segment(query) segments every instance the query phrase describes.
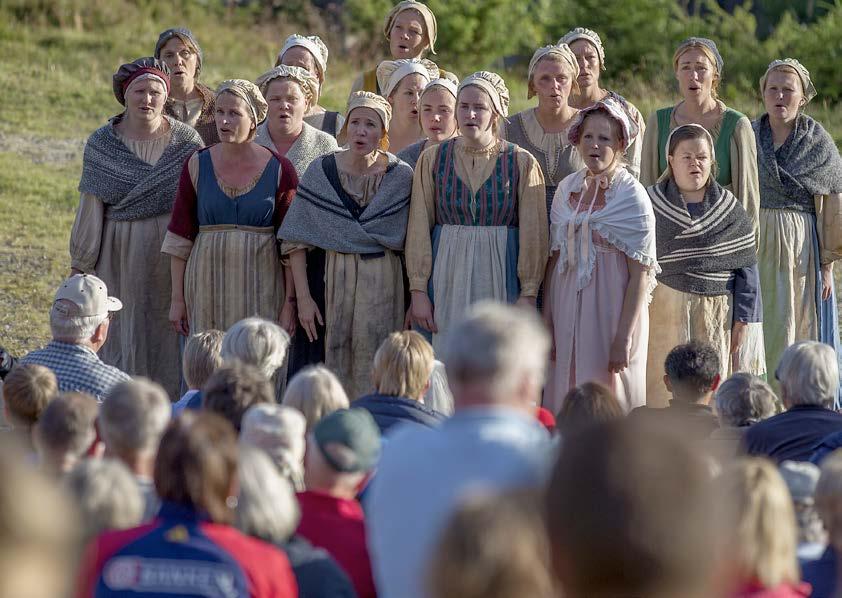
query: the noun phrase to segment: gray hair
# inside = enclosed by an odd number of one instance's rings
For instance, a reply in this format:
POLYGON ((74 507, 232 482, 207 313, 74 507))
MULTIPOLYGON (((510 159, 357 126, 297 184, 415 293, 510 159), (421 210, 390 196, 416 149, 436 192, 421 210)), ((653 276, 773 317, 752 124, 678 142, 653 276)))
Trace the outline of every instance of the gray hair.
POLYGON ((144 378, 136 378, 117 384, 108 394, 100 407, 99 419, 100 431, 108 449, 115 454, 122 456, 153 453, 157 451, 158 445, 171 418, 172 408, 170 400, 164 389, 158 384, 144 378))
POLYGON ((249 408, 243 417, 239 439, 242 446, 249 446, 261 449, 271 458, 281 474, 292 483, 296 491, 304 491, 303 470, 306 422, 304 415, 298 410, 288 406, 273 404, 258 404, 249 408))
POLYGON ((736 373, 722 383, 715 393, 715 407, 721 425, 737 427, 747 426, 772 416, 777 412, 778 400, 771 387, 764 381, 758 377, 747 373, 736 373))
POLYGON ((144 511, 144 500, 137 482, 127 468, 121 462, 111 459, 87 459, 76 465, 66 478, 67 487, 75 498, 80 509, 86 534, 90 538, 106 531, 124 529, 136 526, 141 522, 144 511))
POLYGON ((257 448, 243 447, 239 453, 238 481, 240 490, 237 507, 235 525, 242 533, 273 543, 286 542, 297 528, 300 518, 300 509, 291 485, 279 472, 267 455, 257 448))
MULTIPOLYGON (((95 332, 97 328, 107 319, 108 315, 82 316, 78 317, 64 315, 58 310, 54 308, 50 312, 50 325, 52 337, 56 340, 73 343, 79 342, 90 338, 95 332)), ((56 302, 58 303, 64 302, 73 304, 69 300, 62 299, 56 302)))
POLYGON ((839 385, 839 372, 836 352, 831 346, 815 341, 801 341, 790 346, 784 351, 776 371, 776 376, 780 383, 784 402, 787 407, 798 405, 814 405, 830 407, 835 400, 839 385))
POLYGON ((247 364, 252 365, 259 369, 267 378, 271 379, 275 373, 284 363, 290 343, 290 335, 276 324, 265 319, 257 317, 251 317, 239 321, 228 329, 223 338, 221 353, 224 360, 237 359, 247 364))
POLYGON ((485 382, 488 388, 489 400, 496 403, 511 403, 512 394, 524 375, 528 377, 538 390, 543 385, 550 348, 550 338, 546 328, 536 314, 521 308, 494 302, 485 301, 476 304, 469 310, 464 319, 453 327, 446 337, 443 359, 451 384, 462 383, 485 382))
POLYGON ((430 378, 430 385, 423 399, 424 404, 434 410, 444 415, 449 416, 453 414, 454 409, 453 398, 448 382, 445 366, 441 361, 435 360, 430 378))
POLYGON ((322 418, 335 411, 348 408, 350 403, 347 394, 335 374, 327 368, 320 365, 305 368, 295 374, 289 382, 282 400, 282 404, 296 409, 304 415, 307 425, 307 432, 311 431, 322 418))

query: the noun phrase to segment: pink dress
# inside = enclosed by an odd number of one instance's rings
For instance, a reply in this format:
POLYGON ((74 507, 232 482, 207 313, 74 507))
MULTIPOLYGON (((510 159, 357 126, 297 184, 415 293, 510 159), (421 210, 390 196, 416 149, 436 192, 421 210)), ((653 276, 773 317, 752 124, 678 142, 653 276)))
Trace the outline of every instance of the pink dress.
POLYGON ((543 402, 554 414, 560 409, 565 395, 571 388, 589 381, 601 383, 610 388, 626 411, 645 404, 647 355, 649 326, 648 309, 644 306, 632 331, 629 367, 616 375, 608 370, 610 349, 619 326, 629 275, 627 255, 654 269, 654 218, 648 200, 644 206, 639 200, 637 185, 629 188, 628 173, 622 170, 615 173, 610 185, 605 180, 594 195, 592 186, 582 191, 583 172, 575 173, 563 181, 554 199, 551 215, 553 252, 559 252, 558 264, 552 275, 552 328, 555 344, 555 361, 551 362, 543 402), (621 213, 616 209, 630 200, 629 190, 633 199, 628 207, 630 212, 638 211, 636 222, 628 222, 629 213, 621 213), (624 226, 643 229, 623 239, 624 226), (613 212, 627 222, 618 228, 614 224, 613 212), (589 235, 590 244, 581 236, 589 235))

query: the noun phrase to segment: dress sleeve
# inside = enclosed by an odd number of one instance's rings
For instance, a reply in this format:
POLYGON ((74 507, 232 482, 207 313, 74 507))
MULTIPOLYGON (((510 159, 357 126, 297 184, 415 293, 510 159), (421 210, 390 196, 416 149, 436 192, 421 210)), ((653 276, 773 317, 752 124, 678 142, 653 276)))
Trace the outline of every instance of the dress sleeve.
POLYGON ((406 265, 410 290, 426 292, 428 283, 432 270, 432 249, 431 230, 435 223, 435 184, 433 172, 437 150, 430 147, 422 153, 414 171, 405 249, 406 265))
POLYGON ((650 186, 656 183, 660 175, 659 171, 659 150, 658 146, 659 140, 658 120, 657 111, 651 114, 645 126, 645 134, 642 141, 640 171, 639 181, 646 187, 650 186))
POLYGON ((548 221, 545 186, 543 175, 537 160, 524 149, 517 153, 517 161, 520 175, 518 197, 519 238, 518 275, 521 287, 521 295, 527 297, 536 297, 544 277, 548 253, 548 221))
POLYGON ((82 192, 80 196, 80 200, 70 237, 70 247, 71 267, 85 273, 93 273, 95 269, 99 256, 103 231, 105 207, 102 201, 94 195, 82 192))
POLYGON ((730 156, 733 193, 741 202, 754 227, 756 238, 758 238, 760 201, 756 143, 754 132, 747 117, 743 117, 738 121, 730 142, 730 156))
POLYGON ((199 231, 199 226, 197 210, 197 200, 196 185, 199 173, 199 160, 196 152, 185 162, 179 181, 178 189, 168 230, 178 236, 190 241, 194 241, 199 231))
POLYGON ((298 176, 292 164, 286 157, 278 156, 281 164, 280 169, 279 184, 276 195, 275 211, 273 217, 273 224, 276 234, 289 208, 297 190, 298 182, 298 176))
POLYGON ((760 290, 759 268, 757 264, 748 267, 738 269, 734 271, 735 276, 733 294, 733 322, 756 323, 762 322, 762 302, 760 290))
POLYGON ((820 264, 826 265, 842 258, 842 193, 831 193, 833 194, 816 196, 815 201, 819 242, 820 264))
POLYGON ((639 180, 641 176, 641 164, 646 128, 646 123, 642 115, 637 108, 629 104, 631 110, 634 117, 635 123, 639 129, 638 135, 627 151, 626 156, 629 163, 627 169, 633 176, 639 180))

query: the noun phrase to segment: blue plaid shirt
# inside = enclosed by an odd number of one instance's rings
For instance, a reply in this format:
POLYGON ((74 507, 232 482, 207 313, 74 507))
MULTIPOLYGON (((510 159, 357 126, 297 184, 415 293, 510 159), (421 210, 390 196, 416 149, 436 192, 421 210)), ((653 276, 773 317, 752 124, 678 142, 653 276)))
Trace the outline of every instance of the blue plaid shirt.
POLYGON ((46 347, 31 352, 21 359, 19 363, 28 363, 42 365, 52 370, 57 378, 59 392, 75 391, 84 392, 94 395, 100 402, 116 384, 131 379, 129 375, 115 367, 105 364, 94 351, 86 346, 52 341, 46 347))

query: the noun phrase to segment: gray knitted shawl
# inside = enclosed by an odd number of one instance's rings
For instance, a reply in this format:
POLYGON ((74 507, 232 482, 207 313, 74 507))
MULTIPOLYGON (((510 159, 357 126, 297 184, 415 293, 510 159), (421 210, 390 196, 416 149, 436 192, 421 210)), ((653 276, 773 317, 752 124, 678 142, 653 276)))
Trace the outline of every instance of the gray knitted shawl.
POLYGON ((814 196, 842 192, 842 159, 833 140, 820 124, 809 116, 801 114, 797 117, 794 129, 782 146, 775 151, 768 115, 764 115, 752 123, 755 134, 758 151, 758 161, 761 208, 786 209, 815 213, 814 196))
POLYGON ((364 254, 379 254, 386 248, 397 251, 403 250, 406 232, 413 175, 412 168, 392 154, 387 154, 389 162, 381 183, 370 203, 362 207, 341 187, 334 153, 313 160, 300 180, 296 194, 277 234, 278 238, 289 242, 304 243, 327 250, 343 253, 364 254))
POLYGON ((138 220, 158 216, 172 211, 181 172, 185 162, 193 152, 204 146, 200 136, 193 128, 165 115, 171 127, 171 139, 157 163, 153 166, 142 160, 124 144, 113 128, 115 120, 97 130, 89 137, 84 150, 82 175, 79 187, 79 192, 93 194, 106 205, 106 217, 111 220, 124 221, 138 220))
POLYGON ((704 215, 695 220, 690 216, 674 180, 668 178, 648 188, 656 219, 657 260, 662 270, 657 280, 676 290, 708 296, 730 294, 729 285, 736 270, 757 264, 754 228, 741 204, 732 193, 712 180, 705 193, 703 201, 706 206, 704 215))
MULTIPOLYGON (((285 155, 292 163, 300 179, 314 159, 337 150, 338 146, 335 138, 329 134, 315 128, 305 122, 301 133, 285 155)), ((255 142, 268 148, 278 154, 277 148, 271 138, 266 121, 257 127, 255 142)))
POLYGON ((397 153, 397 157, 407 163, 414 169, 416 166, 421 154, 425 148, 427 141, 428 140, 425 138, 406 147, 397 153))

